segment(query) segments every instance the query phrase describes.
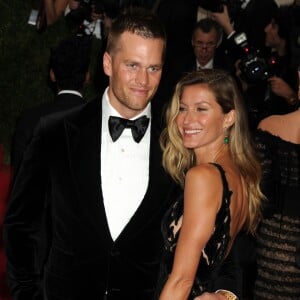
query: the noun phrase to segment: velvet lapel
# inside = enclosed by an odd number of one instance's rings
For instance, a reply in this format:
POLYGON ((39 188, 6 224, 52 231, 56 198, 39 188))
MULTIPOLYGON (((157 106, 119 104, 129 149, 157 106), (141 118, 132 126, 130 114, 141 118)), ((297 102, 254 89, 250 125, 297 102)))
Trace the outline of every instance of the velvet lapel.
POLYGON ((67 135, 71 170, 73 176, 74 186, 77 190, 78 198, 78 211, 82 217, 82 221, 85 226, 89 226, 91 231, 99 234, 102 242, 111 244, 112 240, 109 232, 102 195, 100 169, 101 171, 100 160, 101 122, 101 100, 97 100, 89 103, 83 108, 78 117, 71 121, 67 121, 65 126, 67 135))

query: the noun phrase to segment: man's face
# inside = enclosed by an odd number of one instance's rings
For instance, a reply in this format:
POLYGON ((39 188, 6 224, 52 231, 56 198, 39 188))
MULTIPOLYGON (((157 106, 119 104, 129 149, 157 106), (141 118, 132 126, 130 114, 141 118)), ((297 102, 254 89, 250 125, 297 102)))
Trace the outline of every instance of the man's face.
POLYGON ((153 97, 158 87, 160 81, 162 69, 163 60, 164 40, 156 38, 146 38, 130 32, 124 32, 117 41, 116 49, 111 53, 105 53, 103 59, 104 73, 110 77, 110 83, 108 93, 111 105, 125 118, 131 118, 140 113, 147 105, 153 97))
POLYGON ((280 42, 280 38, 278 34, 278 25, 273 21, 272 21, 264 28, 265 34, 265 45, 268 47, 272 47, 276 48, 276 47, 280 42))
POLYGON ((218 42, 218 35, 216 30, 214 29, 207 33, 204 32, 200 29, 196 29, 193 35, 192 40, 192 44, 197 61, 198 60, 199 64, 203 66, 205 65, 214 57, 218 42))

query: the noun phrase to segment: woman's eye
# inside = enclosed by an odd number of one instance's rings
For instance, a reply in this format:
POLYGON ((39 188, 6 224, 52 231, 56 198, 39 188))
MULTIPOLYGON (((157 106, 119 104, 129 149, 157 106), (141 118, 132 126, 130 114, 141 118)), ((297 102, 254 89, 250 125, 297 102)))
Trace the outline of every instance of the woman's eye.
POLYGON ((201 107, 199 107, 195 109, 197 110, 195 111, 205 111, 206 109, 201 107))

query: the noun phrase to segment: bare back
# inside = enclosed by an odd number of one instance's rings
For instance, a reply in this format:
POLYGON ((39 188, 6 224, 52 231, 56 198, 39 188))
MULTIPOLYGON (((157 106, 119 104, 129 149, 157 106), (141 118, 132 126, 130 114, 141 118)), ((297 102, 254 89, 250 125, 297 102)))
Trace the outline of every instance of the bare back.
POLYGON ((261 121, 258 127, 259 128, 281 138, 283 140, 296 144, 300 144, 300 108, 296 111, 288 114, 282 115, 275 115, 268 117, 261 121))
POLYGON ((228 158, 223 158, 225 159, 221 159, 219 163, 221 164, 225 172, 225 174, 230 190, 232 191, 230 208, 231 218, 230 233, 231 239, 231 243, 228 250, 230 250, 232 243, 239 232, 244 226, 248 217, 249 212, 248 211, 248 201, 246 191, 246 187, 244 181, 237 168, 234 164, 232 160, 228 158))

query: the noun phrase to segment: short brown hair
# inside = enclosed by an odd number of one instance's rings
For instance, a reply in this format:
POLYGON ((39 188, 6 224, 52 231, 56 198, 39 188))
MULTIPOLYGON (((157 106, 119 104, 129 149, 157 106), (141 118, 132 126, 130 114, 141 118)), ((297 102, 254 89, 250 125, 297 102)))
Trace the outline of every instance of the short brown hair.
POLYGON ((155 15, 149 10, 142 8, 133 7, 126 10, 117 17, 113 22, 111 27, 109 31, 107 45, 106 50, 109 54, 115 51, 118 38, 125 32, 127 31, 145 38, 160 39, 164 41, 164 46, 163 59, 164 59, 166 48, 166 35, 164 27, 157 16, 155 15))

